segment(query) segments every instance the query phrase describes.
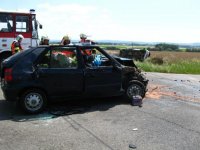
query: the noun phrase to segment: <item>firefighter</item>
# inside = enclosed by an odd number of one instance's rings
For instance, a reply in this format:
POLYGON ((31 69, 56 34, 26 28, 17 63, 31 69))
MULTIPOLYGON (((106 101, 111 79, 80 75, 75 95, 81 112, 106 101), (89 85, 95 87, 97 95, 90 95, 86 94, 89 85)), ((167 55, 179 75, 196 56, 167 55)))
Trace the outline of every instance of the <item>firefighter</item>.
POLYGON ((80 43, 86 43, 87 35, 86 35, 82 33, 80 35, 80 43))
POLYGON ((18 36, 17 34, 16 40, 13 41, 11 45, 11 47, 12 55, 13 55, 18 52, 22 51, 23 49, 21 45, 22 40, 24 39, 23 35, 19 34, 18 36))
MULTIPOLYGON (((86 44, 91 45, 97 44, 93 41, 86 38, 88 37, 88 36, 82 33, 80 35, 80 39, 79 43, 85 44, 88 45, 86 44)), ((89 56, 92 54, 92 50, 90 49, 86 49, 83 53, 89 56)))
POLYGON ((41 38, 40 45, 49 45, 49 40, 48 36, 42 36, 41 38))
POLYGON ((60 44, 63 45, 68 45, 72 42, 71 41, 68 35, 67 35, 63 37, 60 44))
POLYGON ((84 43, 92 45, 95 45, 96 43, 94 41, 87 39, 88 36, 82 33, 80 35, 80 41, 78 42, 83 43, 84 43))

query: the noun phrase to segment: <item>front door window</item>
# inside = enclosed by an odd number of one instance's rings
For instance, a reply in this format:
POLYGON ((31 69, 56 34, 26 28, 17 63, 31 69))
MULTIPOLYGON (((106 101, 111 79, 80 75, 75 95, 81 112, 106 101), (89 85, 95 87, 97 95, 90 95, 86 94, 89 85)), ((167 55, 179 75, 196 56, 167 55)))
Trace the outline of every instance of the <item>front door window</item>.
POLYGON ((100 52, 98 49, 93 48, 91 49, 82 49, 81 51, 84 63, 87 69, 88 68, 98 68, 96 67, 101 68, 107 67, 111 68, 113 67, 110 59, 100 52))

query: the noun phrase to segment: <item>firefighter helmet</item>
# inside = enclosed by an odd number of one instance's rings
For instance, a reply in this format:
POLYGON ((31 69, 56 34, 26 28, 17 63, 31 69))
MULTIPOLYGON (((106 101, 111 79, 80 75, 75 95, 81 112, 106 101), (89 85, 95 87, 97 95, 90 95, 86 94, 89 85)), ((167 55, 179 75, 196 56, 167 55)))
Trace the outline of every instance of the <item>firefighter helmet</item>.
POLYGON ((80 35, 81 40, 82 39, 86 39, 87 37, 88 36, 82 33, 80 35))
POLYGON ((16 40, 19 41, 20 39, 24 39, 24 36, 20 34, 18 36, 17 34, 16 40))
POLYGON ((48 36, 43 36, 43 41, 46 40, 48 40, 49 42, 49 40, 48 36))
POLYGON ((67 35, 63 37, 63 40, 70 40, 69 36, 67 35))

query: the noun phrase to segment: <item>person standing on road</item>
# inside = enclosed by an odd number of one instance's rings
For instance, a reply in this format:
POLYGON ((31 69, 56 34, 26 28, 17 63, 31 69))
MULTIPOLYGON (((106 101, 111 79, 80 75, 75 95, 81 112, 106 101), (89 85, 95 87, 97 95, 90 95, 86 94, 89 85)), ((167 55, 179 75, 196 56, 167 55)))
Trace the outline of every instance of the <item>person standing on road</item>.
POLYGON ((12 42, 11 47, 12 55, 13 55, 18 52, 22 51, 23 49, 21 45, 22 40, 24 39, 23 35, 19 34, 20 35, 17 35, 16 39, 12 42))

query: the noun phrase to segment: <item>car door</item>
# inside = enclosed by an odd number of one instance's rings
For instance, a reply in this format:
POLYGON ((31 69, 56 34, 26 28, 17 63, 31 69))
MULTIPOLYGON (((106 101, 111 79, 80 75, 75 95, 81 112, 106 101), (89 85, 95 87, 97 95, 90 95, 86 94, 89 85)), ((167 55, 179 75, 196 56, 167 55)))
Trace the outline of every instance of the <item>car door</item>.
MULTIPOLYGON (((92 95, 97 97, 106 96, 110 96, 119 95, 121 92, 121 87, 122 79, 121 70, 116 67, 113 66, 112 60, 105 56, 100 52, 96 52, 99 54, 97 55, 95 51, 96 58, 100 58, 101 56, 101 63, 95 63, 95 60, 93 60, 92 65, 88 66, 86 65, 84 72, 85 82, 85 89, 87 94, 92 95)), ((86 61, 85 64, 87 64, 86 61)))
POLYGON ((78 96, 82 94, 83 88, 83 70, 79 68, 79 65, 77 57, 76 48, 74 47, 53 47, 46 53, 38 65, 38 80, 43 86, 48 93, 49 96, 54 97, 61 97, 78 96))

